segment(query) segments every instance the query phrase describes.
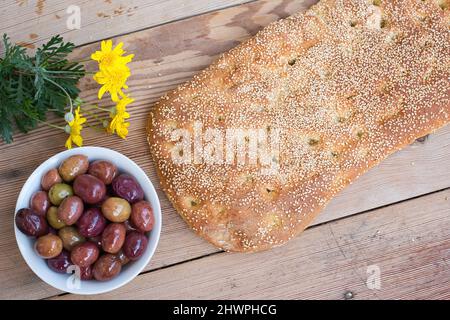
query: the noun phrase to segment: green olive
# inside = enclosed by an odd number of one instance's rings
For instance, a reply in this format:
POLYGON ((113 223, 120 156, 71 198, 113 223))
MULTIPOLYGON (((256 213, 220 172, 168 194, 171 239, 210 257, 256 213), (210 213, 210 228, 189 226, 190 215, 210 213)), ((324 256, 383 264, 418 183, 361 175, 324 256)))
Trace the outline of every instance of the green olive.
POLYGON ((66 226, 59 230, 58 234, 62 241, 64 249, 70 251, 77 245, 86 241, 84 237, 80 235, 76 228, 75 228, 71 226, 66 226))
POLYGON ((67 184, 61 183, 57 183, 50 188, 49 193, 50 202, 54 205, 59 206, 64 199, 69 196, 73 196, 73 190, 71 186, 67 184))
POLYGON ((101 208, 103 214, 106 218, 112 222, 119 222, 117 223, 123 222, 129 219, 131 212, 131 207, 129 203, 124 199, 117 197, 111 197, 104 201, 101 208))
POLYGON ((53 206, 49 208, 47 212, 47 220, 50 225, 54 228, 56 229, 60 229, 66 226, 66 225, 62 220, 58 218, 58 213, 57 215, 58 209, 58 208, 54 206, 53 206))

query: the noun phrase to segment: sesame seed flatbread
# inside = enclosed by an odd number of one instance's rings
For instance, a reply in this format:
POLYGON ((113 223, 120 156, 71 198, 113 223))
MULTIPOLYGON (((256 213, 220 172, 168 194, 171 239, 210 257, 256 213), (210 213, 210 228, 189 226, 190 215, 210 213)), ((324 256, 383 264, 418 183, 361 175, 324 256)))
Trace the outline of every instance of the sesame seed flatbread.
POLYGON ((450 122, 449 85, 450 55, 449 0, 340 0, 323 0, 307 11, 269 25, 254 37, 223 55, 209 67, 190 81, 164 96, 151 111, 148 123, 148 142, 164 190, 178 212, 193 230, 216 246, 228 251, 259 251, 283 244, 300 233, 335 195, 359 176, 394 152, 450 122), (220 151, 218 146, 227 144, 227 129, 237 128, 244 137, 244 145, 260 147, 266 136, 276 140, 278 148, 259 153, 264 159, 238 150, 235 159, 227 153, 227 147, 220 151), (194 140, 187 151, 185 142, 179 143, 187 136, 194 140), (187 134, 182 136, 173 135, 180 129, 187 134))

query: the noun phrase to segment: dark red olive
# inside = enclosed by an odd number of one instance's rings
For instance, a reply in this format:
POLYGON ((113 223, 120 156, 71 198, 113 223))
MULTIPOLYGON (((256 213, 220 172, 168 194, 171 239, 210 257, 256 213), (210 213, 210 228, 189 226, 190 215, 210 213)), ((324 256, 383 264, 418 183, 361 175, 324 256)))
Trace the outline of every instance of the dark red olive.
POLYGON ((81 216, 83 214, 84 206, 82 199, 77 196, 69 196, 63 200, 57 210, 57 216, 65 225, 69 226, 75 224, 81 216))
POLYGON ((47 260, 47 263, 50 269, 56 272, 61 273, 66 273, 68 267, 73 264, 72 263, 70 259, 70 254, 67 250, 63 250, 59 255, 53 258, 47 260))
POLYGON ((90 265, 91 266, 84 267, 80 267, 80 279, 83 280, 89 280, 93 279, 93 275, 92 266, 90 265))
POLYGON ((143 200, 138 202, 137 202, 132 205, 131 219, 132 225, 136 227, 139 231, 146 232, 152 230, 154 222, 153 210, 149 202, 143 200))
POLYGON ((112 187, 115 194, 116 195, 126 200, 130 203, 134 203, 144 199, 144 194, 143 190, 136 180, 131 175, 125 174, 121 174, 114 179, 112 183, 112 187))
POLYGON ((74 193, 82 199, 85 203, 90 204, 94 204, 98 203, 103 200, 106 194, 106 186, 101 180, 94 176, 87 174, 83 174, 76 177, 73 186, 74 193))
POLYGON ((40 215, 45 216, 50 206, 50 200, 46 191, 36 191, 32 196, 30 202, 30 208, 36 213, 40 215))
POLYGON ((104 254, 97 260, 93 267, 93 275, 96 280, 101 281, 106 281, 112 279, 120 273, 122 265, 120 260, 115 255, 109 254, 104 254))
POLYGON ((88 173, 98 178, 104 182, 107 185, 111 184, 112 180, 117 176, 118 170, 116 166, 112 163, 108 161, 104 160, 98 160, 93 162, 92 162, 89 167, 88 173))
POLYGON ((142 233, 136 231, 132 231, 127 235, 122 249, 125 255, 131 260, 136 260, 140 258, 144 253, 147 247, 148 241, 147 237, 142 233))
POLYGON ((100 209, 98 208, 88 208, 79 219, 77 223, 78 228, 81 235, 87 237, 95 237, 100 235, 103 231, 105 227, 107 222, 100 209))
POLYGON ((72 249, 71 254, 71 261, 75 264, 81 267, 86 267, 93 264, 98 258, 100 251, 98 247, 94 243, 90 242, 85 242, 78 245, 72 249))
POLYGON ((16 225, 20 231, 29 236, 33 236, 38 237, 42 236, 48 233, 48 225, 45 219, 45 217, 34 212, 28 208, 23 208, 18 211, 16 215, 15 220, 16 225))
POLYGON ((102 247, 105 252, 116 254, 121 249, 124 243, 126 236, 126 229, 124 225, 120 223, 110 223, 105 229, 102 235, 102 247))

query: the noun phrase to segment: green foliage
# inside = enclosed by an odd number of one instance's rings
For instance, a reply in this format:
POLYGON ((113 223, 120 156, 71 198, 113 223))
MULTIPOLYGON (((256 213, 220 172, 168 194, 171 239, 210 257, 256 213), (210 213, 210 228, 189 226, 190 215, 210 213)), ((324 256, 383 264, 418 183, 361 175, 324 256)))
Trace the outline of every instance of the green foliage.
POLYGON ((3 35, 4 54, 0 59, 0 135, 6 143, 12 143, 14 126, 24 133, 36 127, 38 121, 45 121, 47 112, 55 112, 60 116, 64 116, 64 110, 70 103, 70 99, 77 99, 79 92, 77 86, 78 82, 85 74, 84 66, 76 62, 71 62, 66 58, 74 49, 74 44, 69 42, 65 43, 62 37, 58 35, 53 37, 45 44, 37 50, 34 56, 29 56, 24 48, 11 43, 7 35, 3 35))

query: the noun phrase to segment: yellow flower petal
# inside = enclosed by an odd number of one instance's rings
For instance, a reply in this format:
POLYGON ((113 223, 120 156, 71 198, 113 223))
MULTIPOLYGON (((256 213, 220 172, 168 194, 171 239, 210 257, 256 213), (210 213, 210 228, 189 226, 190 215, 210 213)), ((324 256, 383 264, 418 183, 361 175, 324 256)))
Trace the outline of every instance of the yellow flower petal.
POLYGON ((88 120, 80 114, 80 107, 79 107, 75 110, 74 115, 74 119, 70 122, 68 124, 70 128, 70 133, 68 139, 67 139, 65 144, 66 148, 71 149, 72 147, 72 142, 76 144, 78 146, 82 146, 83 142, 83 139, 81 135, 81 132, 83 128, 82 124, 86 122, 88 120))
POLYGON ((72 149, 72 145, 71 136, 69 136, 70 137, 66 140, 65 147, 68 149, 72 149))
POLYGON ((121 55, 126 52, 122 49, 123 45, 123 42, 119 42, 121 43, 118 43, 114 49, 112 51, 117 54, 120 55, 121 55))
POLYGON ((78 146, 81 147, 83 144, 83 139, 81 135, 77 135, 77 136, 72 137, 73 142, 78 146))
POLYGON ((103 40, 101 43, 101 50, 104 51, 108 52, 112 50, 112 40, 103 40))
POLYGON ((104 94, 107 90, 106 91, 106 87, 104 84, 99 90, 98 95, 98 99, 101 100, 104 94))

